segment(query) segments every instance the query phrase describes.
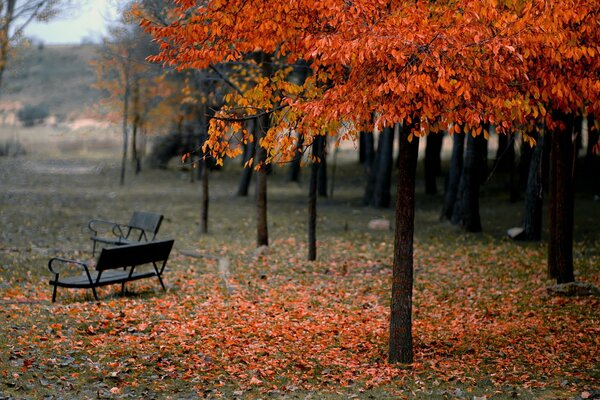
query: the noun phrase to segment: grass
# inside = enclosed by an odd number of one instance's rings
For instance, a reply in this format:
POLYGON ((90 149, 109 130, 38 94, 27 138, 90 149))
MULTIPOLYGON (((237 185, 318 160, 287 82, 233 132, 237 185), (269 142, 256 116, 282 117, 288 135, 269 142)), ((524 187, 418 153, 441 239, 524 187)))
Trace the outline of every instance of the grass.
MULTIPOLYGON (((189 182, 189 174, 177 170, 145 171, 139 176, 128 175, 126 187, 118 186, 118 162, 104 152, 33 154, 22 158, 0 158, 0 315, 5 323, 0 326, 0 398, 287 398, 292 399, 473 398, 575 398, 599 388, 599 300, 595 298, 554 298, 546 296, 545 243, 517 244, 505 238, 505 229, 519 224, 522 205, 509 203, 502 192, 500 176, 485 188, 481 208, 485 234, 467 234, 438 220, 442 196, 425 197, 419 182, 416 215, 414 320, 415 364, 407 368, 386 364, 393 231, 368 231, 368 221, 375 218, 393 219, 393 211, 361 207, 363 181, 361 169, 351 161, 338 166, 334 198, 319 200, 318 262, 306 262, 306 177, 301 185, 285 183, 285 171, 277 168, 269 180, 269 229, 271 244, 267 253, 255 254, 254 199, 234 197, 240 169, 233 162, 211 175, 209 235, 199 234, 201 188, 189 182), (58 303, 51 303, 46 262, 54 254, 89 260, 92 249, 85 226, 91 217, 125 221, 134 209, 164 213, 166 220, 159 234, 177 239, 165 278, 169 292, 161 293, 155 281, 133 283, 125 297, 114 287, 101 289, 99 303, 83 290, 59 290, 58 303)), ((577 196, 575 256, 576 279, 600 285, 599 208, 590 195, 577 196)))
POLYGON ((89 45, 65 45, 33 46, 26 48, 16 48, 8 62, 7 69, 2 81, 2 100, 10 102, 17 101, 25 105, 40 105, 46 107, 51 114, 64 117, 80 116, 95 111, 93 107, 100 98, 100 92, 91 87, 95 80, 95 74, 89 62, 97 56, 100 46, 91 44, 89 45))

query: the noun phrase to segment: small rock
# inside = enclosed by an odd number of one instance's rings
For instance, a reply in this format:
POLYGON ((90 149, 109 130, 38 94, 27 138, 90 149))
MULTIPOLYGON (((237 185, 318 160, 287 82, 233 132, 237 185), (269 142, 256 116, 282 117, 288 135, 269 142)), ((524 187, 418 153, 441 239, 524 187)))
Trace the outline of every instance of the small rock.
POLYGON ((268 254, 269 250, 269 247, 267 246, 264 245, 257 247, 254 252, 254 256, 255 258, 259 258, 268 254))
POLYGON ((374 220, 370 220, 368 224, 368 228, 372 230, 390 230, 391 228, 391 224, 389 220, 385 219, 372 219, 374 220))

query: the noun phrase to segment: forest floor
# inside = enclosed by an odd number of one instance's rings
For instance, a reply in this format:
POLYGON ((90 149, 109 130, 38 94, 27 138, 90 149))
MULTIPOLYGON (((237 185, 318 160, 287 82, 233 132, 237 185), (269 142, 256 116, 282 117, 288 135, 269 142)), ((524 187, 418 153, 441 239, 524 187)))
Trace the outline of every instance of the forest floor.
MULTIPOLYGON (((393 221, 393 209, 379 210, 360 206, 364 181, 359 165, 338 165, 334 198, 318 199, 318 262, 306 262, 306 177, 301 185, 286 183, 284 170, 276 169, 269 179, 269 250, 256 252, 253 191, 248 198, 234 197, 240 168, 232 163, 211 175, 209 234, 199 234, 201 187, 189 182, 189 174, 177 170, 143 171, 140 176, 127 175, 126 187, 118 186, 118 164, 113 158, 64 155, 58 157, 30 156, 0 159, 0 399, 195 398, 329 399, 446 398, 483 399, 582 399, 600 397, 600 298, 589 297, 569 298, 547 296, 546 243, 515 243, 505 236, 506 229, 519 225, 522 206, 489 185, 483 188, 481 207, 484 234, 468 234, 438 220, 442 196, 425 196, 419 183, 416 208, 414 312, 415 363, 408 367, 386 364, 393 241, 393 230, 368 230, 368 221, 379 217, 393 221), (47 261, 55 254, 85 260, 92 258, 87 223, 92 217, 126 222, 133 210, 146 210, 166 215, 159 237, 175 237, 175 246, 165 274, 167 293, 152 279, 129 284, 124 297, 116 286, 100 289, 100 301, 93 301, 89 291, 59 288, 57 302, 52 304, 47 261)), ((600 285, 600 203, 588 195, 577 195, 574 255, 577 280, 600 285)))

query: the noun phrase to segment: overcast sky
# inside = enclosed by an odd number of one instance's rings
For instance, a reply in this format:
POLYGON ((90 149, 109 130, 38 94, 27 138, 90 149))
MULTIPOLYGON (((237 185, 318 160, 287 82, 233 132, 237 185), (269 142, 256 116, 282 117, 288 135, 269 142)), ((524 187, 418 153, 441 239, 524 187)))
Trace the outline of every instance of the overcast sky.
POLYGON ((95 42, 99 42, 102 36, 106 35, 106 27, 109 22, 117 19, 116 4, 116 0, 80 0, 75 2, 73 8, 46 23, 34 21, 29 25, 25 31, 25 36, 38 39, 47 44, 80 44, 83 38, 91 39, 95 42))

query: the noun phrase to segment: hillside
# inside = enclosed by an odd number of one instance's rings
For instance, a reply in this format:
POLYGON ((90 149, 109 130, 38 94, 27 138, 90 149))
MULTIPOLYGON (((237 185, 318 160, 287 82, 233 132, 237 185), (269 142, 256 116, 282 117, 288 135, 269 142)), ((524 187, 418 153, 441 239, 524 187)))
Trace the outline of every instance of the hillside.
POLYGON ((12 108, 8 104, 17 102, 23 105, 39 105, 47 107, 50 113, 60 118, 75 118, 88 115, 97 111, 95 106, 102 94, 91 86, 95 80, 95 74, 89 63, 95 56, 98 50, 98 45, 87 44, 85 45, 36 46, 18 49, 10 60, 0 90, 0 108, 12 108))

